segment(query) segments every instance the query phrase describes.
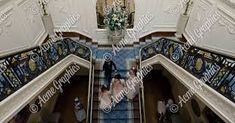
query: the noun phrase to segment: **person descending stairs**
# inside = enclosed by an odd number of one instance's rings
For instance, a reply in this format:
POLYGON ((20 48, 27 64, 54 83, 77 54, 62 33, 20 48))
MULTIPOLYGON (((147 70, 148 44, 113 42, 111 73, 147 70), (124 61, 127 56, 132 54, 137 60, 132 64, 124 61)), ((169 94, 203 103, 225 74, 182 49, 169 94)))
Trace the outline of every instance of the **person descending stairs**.
MULTIPOLYGON (((107 82, 106 81, 104 73, 102 70, 103 65, 104 61, 103 58, 103 54, 108 53, 106 52, 110 52, 113 50, 110 48, 99 48, 101 49, 96 49, 96 61, 100 61, 101 62, 96 62, 95 66, 99 66, 95 68, 95 74, 94 87, 93 96, 92 117, 92 123, 140 123, 139 95, 135 96, 136 97, 132 100, 127 99, 126 96, 119 102, 117 104, 111 105, 109 105, 113 108, 106 108, 102 110, 99 106, 99 90, 100 92, 102 86, 105 86, 107 82)), ((136 65, 135 60, 136 57, 134 49, 130 48, 124 48, 117 55, 112 58, 113 62, 116 64, 117 68, 117 72, 121 75, 122 79, 126 79, 126 75, 131 66, 136 65)), ((112 97, 112 100, 114 100, 115 97, 112 97)))

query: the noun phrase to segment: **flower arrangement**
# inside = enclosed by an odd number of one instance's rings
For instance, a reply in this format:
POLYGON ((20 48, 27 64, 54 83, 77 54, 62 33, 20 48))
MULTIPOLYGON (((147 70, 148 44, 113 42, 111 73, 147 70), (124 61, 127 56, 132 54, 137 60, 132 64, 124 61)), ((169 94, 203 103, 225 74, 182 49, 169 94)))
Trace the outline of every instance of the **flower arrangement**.
POLYGON ((105 16, 104 23, 108 28, 111 31, 124 30, 128 25, 127 18, 128 20, 128 14, 125 8, 126 7, 119 6, 115 6, 109 10, 106 14, 105 16))

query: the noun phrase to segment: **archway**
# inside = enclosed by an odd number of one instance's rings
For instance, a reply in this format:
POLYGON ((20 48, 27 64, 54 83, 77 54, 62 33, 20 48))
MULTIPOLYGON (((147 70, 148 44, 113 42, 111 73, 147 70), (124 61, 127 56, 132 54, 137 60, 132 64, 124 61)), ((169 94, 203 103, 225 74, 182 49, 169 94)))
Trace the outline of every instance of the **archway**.
POLYGON ((104 21, 105 15, 110 8, 112 8, 112 6, 119 4, 127 10, 128 14, 128 24, 127 28, 133 28, 134 26, 135 7, 135 5, 134 0, 97 0, 96 5, 97 24, 97 25, 99 29, 104 29, 105 27, 104 21))

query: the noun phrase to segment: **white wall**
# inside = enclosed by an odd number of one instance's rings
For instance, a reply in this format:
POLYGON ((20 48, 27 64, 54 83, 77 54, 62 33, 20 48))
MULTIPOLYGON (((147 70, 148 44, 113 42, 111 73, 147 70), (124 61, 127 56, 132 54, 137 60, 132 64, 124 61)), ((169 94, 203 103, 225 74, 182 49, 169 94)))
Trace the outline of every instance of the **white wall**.
POLYGON ((5 0, 0 3, 0 10, 1 14, 0 23, 0 56, 5 55, 10 53, 11 52, 21 51, 22 49, 26 49, 36 45, 45 38, 46 34, 40 15, 39 11, 38 4, 35 0, 22 0, 14 1, 16 0, 9 1, 5 0))
MULTIPOLYGON (((80 33, 92 38, 94 42, 95 40, 99 43, 107 43, 107 33, 105 29, 98 29, 96 20, 96 0, 65 0, 67 1, 61 0, 50 0, 49 3, 49 10, 53 20, 55 27, 59 28, 61 24, 65 23, 66 21, 67 16, 73 14, 73 12, 75 12, 79 13, 81 17, 79 22, 74 25, 71 29, 71 31, 79 32, 80 33)), ((149 12, 150 13, 154 16, 154 18, 151 22, 151 23, 146 26, 145 27, 138 36, 137 38, 146 35, 144 34, 149 34, 150 32, 161 31, 175 31, 176 29, 176 23, 178 19, 178 13, 174 14, 171 14, 167 12, 168 7, 172 7, 177 4, 180 0, 143 0, 135 0, 135 25, 137 25, 139 21, 140 18, 149 12)))
MULTIPOLYGON (((0 55, 3 55, 11 51, 20 50, 39 44, 38 42, 42 41, 42 37, 46 34, 39 14, 34 14, 34 11, 38 11, 38 9, 30 9, 38 6, 37 0, 17 0, 19 1, 11 0, 2 0, 0 3, 0 11, 10 16, 0 24, 0 55)), ((221 15, 221 19, 212 26, 210 31, 204 33, 203 38, 196 42, 196 45, 234 56, 235 48, 235 38, 235 3, 230 0, 194 0, 193 8, 190 17, 189 21, 186 27, 186 31, 184 34, 187 40, 192 41, 191 37, 196 27, 199 27, 205 23, 205 20, 208 16, 208 11, 214 6, 221 15)), ((96 0, 45 0, 49 2, 48 10, 52 17, 55 27, 57 30, 66 23, 67 19, 75 14, 79 14, 80 16, 79 20, 70 28, 70 31, 78 32, 91 38, 100 44, 110 43, 107 39, 107 31, 104 29, 98 29, 96 20, 96 0)), ((139 24, 139 19, 148 13, 147 12, 151 13, 154 17, 136 37, 138 38, 154 32, 161 32, 165 31, 168 32, 175 31, 179 15, 184 9, 179 6, 181 0, 135 0, 135 26, 139 24), (174 9, 176 7, 181 9, 178 11, 174 9)), ((132 44, 132 41, 128 42, 132 44)))
POLYGON ((194 1, 194 6, 187 25, 185 34, 184 34, 189 41, 192 42, 192 36, 196 37, 194 33, 195 29, 202 26, 203 25, 205 25, 206 19, 210 19, 208 16, 213 15, 208 12, 213 9, 215 9, 212 11, 215 11, 219 13, 220 17, 216 22, 214 22, 210 29, 210 30, 204 32, 202 38, 198 39, 198 41, 196 41, 195 45, 218 52, 225 53, 223 54, 228 54, 234 57, 235 49, 235 2, 234 0, 232 4, 232 0, 227 0, 227 2, 222 0, 196 0, 198 1, 194 1))

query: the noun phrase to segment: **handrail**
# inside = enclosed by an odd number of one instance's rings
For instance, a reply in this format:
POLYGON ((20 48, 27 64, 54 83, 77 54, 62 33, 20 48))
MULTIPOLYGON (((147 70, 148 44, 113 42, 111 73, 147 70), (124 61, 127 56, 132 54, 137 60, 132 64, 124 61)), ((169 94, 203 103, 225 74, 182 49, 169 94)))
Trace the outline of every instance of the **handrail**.
POLYGON ((150 58, 156 55, 157 54, 161 54, 168 58, 172 61, 197 78, 204 81, 206 84, 233 102, 235 102, 235 59, 231 57, 212 52, 208 50, 194 46, 185 46, 188 44, 184 43, 181 43, 170 39, 164 38, 162 38, 158 40, 141 48, 140 50, 140 54, 141 58, 140 62, 150 58))
POLYGON ((0 101, 4 100, 6 98, 21 88, 35 78, 41 74, 60 61, 67 56, 71 54, 77 55, 87 61, 90 61, 92 64, 92 50, 88 47, 69 38, 64 38, 66 39, 59 40, 50 44, 46 43, 45 43, 41 46, 35 47, 31 49, 22 51, 22 52, 9 55, 10 56, 5 56, 0 59, 0 101))
MULTIPOLYGON (((144 87, 143 85, 140 89, 139 98, 140 106, 139 104, 140 110, 140 123, 146 123, 146 119, 145 108, 145 100, 144 91, 144 87)), ((139 69, 142 69, 141 63, 141 59, 139 59, 139 69)), ((140 79, 143 81, 143 78, 140 79)), ((140 55, 140 51, 141 51, 140 49, 139 53, 140 55)))
POLYGON ((91 93, 91 88, 93 90, 93 85, 94 81, 93 83, 94 79, 94 69, 93 71, 94 67, 94 66, 92 62, 94 61, 91 61, 89 73, 89 80, 88 95, 88 101, 87 116, 86 123, 90 123, 89 120, 91 116, 92 118, 92 115, 90 115, 90 111, 92 111, 92 107, 93 99, 90 97, 93 97, 93 91, 91 93))
POLYGON ((94 83, 95 71, 94 73, 95 69, 94 65, 92 65, 92 81, 91 85, 92 83, 91 87, 92 87, 90 91, 91 91, 91 97, 90 95, 91 101, 90 105, 91 107, 89 112, 90 114, 90 120, 89 118, 90 122, 88 123, 92 123, 93 117, 93 99, 94 93, 93 95, 94 91, 94 83))
POLYGON ((144 97, 145 99, 144 95, 143 91, 144 93, 144 88, 141 88, 140 91, 139 96, 140 94, 139 98, 140 106, 139 104, 140 112, 140 123, 145 123, 146 120, 145 117, 146 119, 145 114, 145 101, 144 97))

